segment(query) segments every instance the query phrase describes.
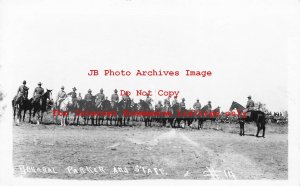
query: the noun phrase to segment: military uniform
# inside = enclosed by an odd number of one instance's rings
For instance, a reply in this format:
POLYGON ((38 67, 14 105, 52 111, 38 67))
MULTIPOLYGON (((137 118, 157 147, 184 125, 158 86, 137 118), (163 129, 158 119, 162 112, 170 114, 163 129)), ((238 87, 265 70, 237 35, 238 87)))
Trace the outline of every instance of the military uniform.
POLYGON ((211 103, 208 103, 207 106, 207 110, 209 111, 213 110, 212 109, 211 103))
POLYGON ((117 93, 113 93, 115 94, 112 94, 111 99, 112 102, 119 102, 119 97, 117 93))
POLYGON ((254 106, 254 101, 250 99, 247 101, 246 109, 247 107, 247 110, 253 110, 255 105, 254 106))
POLYGON ((41 87, 36 87, 34 91, 33 99, 33 103, 34 102, 42 96, 44 92, 44 89, 41 87))
POLYGON ((86 101, 91 102, 93 98, 93 95, 91 93, 87 93, 84 98, 86 101))
POLYGON ((72 99, 76 99, 77 97, 77 93, 73 91, 67 94, 70 95, 71 95, 72 99))
POLYGON ((155 108, 159 110, 162 109, 162 105, 159 101, 159 103, 155 105, 155 108))
POLYGON ((95 95, 96 99, 96 106, 100 105, 105 98, 105 97, 104 93, 100 93, 102 92, 98 93, 95 95))
POLYGON ((199 102, 195 102, 193 106, 194 110, 200 110, 201 108, 201 103, 199 102))
POLYGON ((28 92, 29 88, 25 85, 24 84, 20 86, 19 86, 16 98, 16 102, 18 102, 22 99, 24 99, 22 98, 28 99, 28 92))
POLYGON ((170 100, 168 98, 164 100, 164 106, 170 106, 170 100))
POLYGON ((67 96, 66 92, 64 90, 60 90, 62 91, 59 91, 57 96, 56 103, 57 107, 59 107, 61 103, 67 96))
POLYGON ((186 108, 185 102, 180 102, 179 106, 180 104, 180 108, 186 108))

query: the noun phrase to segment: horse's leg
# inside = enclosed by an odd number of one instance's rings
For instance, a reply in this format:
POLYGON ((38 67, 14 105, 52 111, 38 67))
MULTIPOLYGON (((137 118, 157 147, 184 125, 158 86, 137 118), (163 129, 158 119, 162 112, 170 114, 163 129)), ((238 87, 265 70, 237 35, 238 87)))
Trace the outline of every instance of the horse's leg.
POLYGON ((31 123, 31 116, 32 112, 31 114, 32 110, 30 108, 29 111, 29 121, 27 122, 31 123))
POLYGON ((261 137, 265 138, 265 124, 261 124, 263 125, 262 128, 263 132, 263 136, 261 137))
POLYGON ((14 105, 13 110, 13 119, 15 120, 16 111, 16 107, 14 105))
POLYGON ((239 121, 240 127, 240 134, 238 135, 242 136, 243 122, 241 121, 239 121))
POLYGON ((41 113, 41 124, 43 120, 43 110, 41 113))
POLYGON ((261 123, 257 122, 257 132, 256 137, 258 137, 260 130, 260 124, 261 123))

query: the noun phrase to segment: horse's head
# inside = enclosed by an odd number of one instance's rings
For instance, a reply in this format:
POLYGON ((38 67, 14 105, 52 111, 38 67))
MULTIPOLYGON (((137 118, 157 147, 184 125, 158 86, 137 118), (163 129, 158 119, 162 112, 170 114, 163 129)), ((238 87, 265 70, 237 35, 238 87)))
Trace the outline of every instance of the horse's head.
POLYGON ((219 106, 212 111, 214 112, 220 112, 220 107, 219 106))
POLYGON ((45 99, 47 99, 51 100, 52 98, 52 90, 50 90, 46 89, 46 91, 44 95, 45 97, 45 99))
POLYGON ((202 107, 201 111, 205 111, 203 112, 208 111, 208 105, 204 105, 206 106, 202 107))
POLYGON ((233 101, 229 110, 231 111, 235 109, 240 110, 244 110, 245 108, 240 104, 234 101, 233 101))

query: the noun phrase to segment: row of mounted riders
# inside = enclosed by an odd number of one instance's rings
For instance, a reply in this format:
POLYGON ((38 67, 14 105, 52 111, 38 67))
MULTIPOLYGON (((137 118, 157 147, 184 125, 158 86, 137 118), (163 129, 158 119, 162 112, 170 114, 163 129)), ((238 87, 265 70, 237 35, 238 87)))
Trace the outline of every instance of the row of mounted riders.
MULTIPOLYGON (((178 112, 184 113, 190 111, 180 107, 179 104, 175 104, 169 107, 162 107, 161 110, 155 109, 155 112, 169 112, 173 114, 161 117, 155 116, 146 116, 138 117, 132 116, 124 117, 124 111, 137 112, 135 111, 144 112, 149 112, 153 111, 147 102, 140 100, 140 102, 132 104, 130 100, 122 100, 118 102, 112 102, 108 100, 103 100, 100 104, 96 105, 95 101, 77 100, 66 100, 67 104, 61 104, 59 108, 54 104, 51 98, 51 90, 48 90, 36 100, 30 99, 19 99, 19 102, 14 99, 12 100, 12 104, 14 112, 14 120, 17 113, 17 119, 25 121, 26 112, 29 111, 29 122, 32 123, 31 117, 37 116, 37 123, 42 122, 43 118, 43 113, 52 110, 52 111, 56 109, 63 112, 74 113, 73 123, 79 124, 79 119, 80 115, 76 114, 76 111, 98 111, 105 112, 116 111, 117 115, 105 116, 81 116, 84 120, 84 124, 88 124, 90 119, 93 126, 94 125, 103 125, 103 121, 106 120, 106 124, 114 122, 116 126, 124 126, 129 124, 130 119, 133 121, 144 121, 146 126, 151 126, 152 121, 160 123, 164 126, 168 123, 174 128, 179 127, 182 120, 186 125, 190 126, 194 121, 198 121, 198 129, 202 128, 204 121, 209 120, 214 123, 218 119, 217 117, 203 116, 189 116, 177 117, 179 116, 178 112), (22 113, 23 110, 23 117, 22 113)), ((244 124, 247 122, 255 122, 257 127, 257 132, 256 136, 258 137, 260 130, 263 130, 263 138, 265 135, 266 116, 264 112, 257 110, 247 111, 247 117, 240 117, 238 121, 240 125, 240 135, 244 135, 244 124)), ((242 112, 245 108, 240 104, 233 101, 229 111, 231 111, 235 109, 242 112)), ((66 122, 70 119, 71 114, 61 116, 61 121, 66 122)), ((205 112, 209 111, 205 105, 200 111, 205 112)), ((219 107, 210 112, 220 112, 219 107)), ((53 119, 57 119, 58 115, 53 115, 53 119)))

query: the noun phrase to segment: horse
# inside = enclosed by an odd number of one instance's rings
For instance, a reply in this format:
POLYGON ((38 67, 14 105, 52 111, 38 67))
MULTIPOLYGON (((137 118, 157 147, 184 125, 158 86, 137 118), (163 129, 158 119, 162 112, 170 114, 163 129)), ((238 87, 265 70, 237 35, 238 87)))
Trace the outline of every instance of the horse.
POLYGON ((110 121, 110 125, 112 125, 112 121, 114 120, 115 121, 115 125, 117 124, 117 120, 118 118, 117 114, 118 108, 118 102, 114 101, 112 101, 110 102, 111 106, 111 112, 110 121))
POLYGON ((47 111, 47 105, 48 107, 47 100, 52 100, 52 90, 48 90, 47 88, 45 93, 44 93, 38 98, 34 100, 31 97, 30 101, 32 104, 31 108, 33 109, 33 113, 32 116, 34 119, 35 115, 36 113, 38 117, 37 122, 38 126, 43 119, 43 113, 47 111), (40 118, 40 122, 39 120, 40 118))
POLYGON ((107 124, 106 122, 107 126, 108 124, 108 122, 110 115, 109 113, 111 112, 111 104, 109 100, 103 100, 101 103, 101 104, 96 105, 97 111, 100 111, 102 115, 97 115, 96 120, 96 125, 99 124, 100 126, 100 120, 102 125, 103 125, 104 118, 106 117, 107 124))
POLYGON ((148 116, 147 112, 148 114, 151 110, 149 105, 146 101, 142 100, 140 100, 139 105, 138 111, 141 112, 147 113, 146 114, 142 116, 144 120, 145 124, 145 127, 151 126, 152 119, 150 115, 148 116))
POLYGON ((84 120, 84 124, 88 124, 90 119, 91 119, 92 123, 93 126, 94 124, 94 115, 91 114, 95 111, 95 96, 92 96, 92 100, 91 101, 83 100, 82 101, 82 109, 83 113, 85 110, 88 114, 85 116, 83 116, 84 120))
POLYGON ((179 128, 180 126, 181 118, 177 116, 179 116, 180 108, 181 110, 180 105, 179 103, 176 103, 172 105, 171 109, 172 115, 170 116, 170 120, 171 126, 172 128, 179 128), (176 126, 176 121, 177 123, 177 127, 176 126))
MULTIPOLYGON (((247 110, 247 115, 250 114, 250 116, 245 117, 242 115, 239 116, 238 121, 240 125, 240 135, 243 136, 244 136, 244 124, 247 122, 255 122, 257 127, 257 130, 256 137, 258 137, 260 130, 264 130, 263 131, 262 137, 264 138, 265 136, 265 132, 266 116, 264 112, 257 110, 250 110, 252 111, 247 110)), ((229 110, 231 111, 235 109, 240 113, 244 112, 245 111, 245 107, 244 107, 240 104, 234 101, 233 101, 229 110)))
POLYGON ((208 111, 208 107, 206 104, 202 109, 196 110, 195 109, 196 115, 195 120, 197 121, 198 119, 198 130, 201 129, 203 129, 203 122, 209 119, 207 117, 202 115, 202 113, 206 113, 208 111), (201 116, 200 114, 201 112, 201 116))
MULTIPOLYGON (((73 101, 71 96, 67 96, 60 104, 58 112, 60 113, 52 113, 55 114, 55 120, 57 124, 57 119, 58 115, 62 115, 62 117, 60 121, 61 125, 62 126, 66 126, 67 117, 69 116, 69 112, 72 104, 73 104, 73 101)), ((54 115, 53 116, 54 118, 54 115)))
POLYGON ((17 123, 19 123, 22 119, 23 123, 25 120, 25 116, 28 109, 29 112, 29 123, 31 120, 31 107, 32 109, 31 101, 28 99, 24 97, 21 97, 21 99, 17 100, 17 96, 16 95, 12 101, 13 112, 13 116, 14 120, 17 113, 17 123), (23 112, 23 118, 22 115, 22 110, 23 112))
POLYGON ((129 124, 130 116, 125 116, 124 111, 130 111, 131 109, 131 100, 126 100, 122 99, 118 104, 117 102, 117 111, 116 111, 117 113, 116 118, 117 116, 116 120, 116 122, 117 120, 116 125, 121 124, 118 126, 125 126, 127 121, 128 126, 129 124))

